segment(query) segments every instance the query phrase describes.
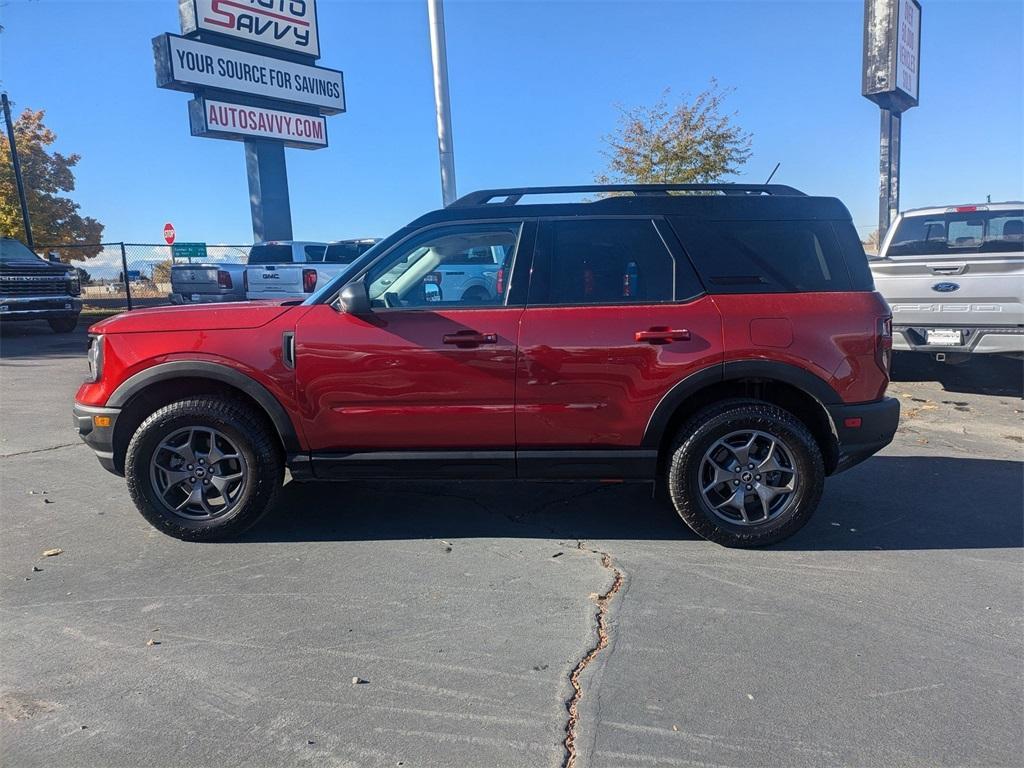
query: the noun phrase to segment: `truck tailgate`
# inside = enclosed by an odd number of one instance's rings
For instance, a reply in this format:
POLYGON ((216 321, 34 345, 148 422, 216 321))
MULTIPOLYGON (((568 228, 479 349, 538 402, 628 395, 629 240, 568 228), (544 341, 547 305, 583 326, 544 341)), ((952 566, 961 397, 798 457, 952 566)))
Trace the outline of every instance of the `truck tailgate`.
POLYGON ((216 266, 204 265, 174 265, 171 269, 171 275, 172 291, 184 294, 218 292, 220 288, 218 282, 218 270, 216 266))
POLYGON ((912 258, 898 257, 872 260, 870 264, 876 286, 891 306, 894 326, 922 326, 999 327, 1024 325, 1024 254, 993 254, 955 257, 941 256, 912 258))
POLYGON ((302 273, 304 268, 309 268, 313 265, 301 265, 265 265, 251 266, 246 269, 247 287, 247 296, 254 299, 261 298, 272 299, 282 294, 294 295, 303 293, 302 273))

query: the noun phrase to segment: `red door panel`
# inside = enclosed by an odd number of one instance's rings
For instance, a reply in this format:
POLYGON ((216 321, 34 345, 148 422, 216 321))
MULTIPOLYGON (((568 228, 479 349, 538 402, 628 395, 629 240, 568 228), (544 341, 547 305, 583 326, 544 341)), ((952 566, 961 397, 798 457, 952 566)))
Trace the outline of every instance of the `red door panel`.
POLYGON ((722 323, 718 310, 707 296, 685 304, 535 308, 526 309, 520 332, 520 357, 517 384, 516 428, 517 448, 621 447, 638 448, 649 419, 659 401, 673 385, 697 370, 722 362, 722 323))
POLYGON ((296 383, 302 421, 310 451, 342 451, 443 449, 511 449, 514 444, 514 395, 516 340, 522 308, 456 309, 437 311, 380 310, 367 319, 340 312, 328 305, 317 305, 296 326, 296 383))

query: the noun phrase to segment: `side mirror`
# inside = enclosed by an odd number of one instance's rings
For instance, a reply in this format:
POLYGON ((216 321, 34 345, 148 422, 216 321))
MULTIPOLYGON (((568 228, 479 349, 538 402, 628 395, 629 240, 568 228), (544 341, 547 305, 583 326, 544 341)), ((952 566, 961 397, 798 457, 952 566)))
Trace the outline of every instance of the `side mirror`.
POLYGON ((339 305, 342 311, 356 315, 364 315, 371 314, 372 310, 366 286, 364 281, 361 279, 349 283, 342 288, 339 297, 339 305))

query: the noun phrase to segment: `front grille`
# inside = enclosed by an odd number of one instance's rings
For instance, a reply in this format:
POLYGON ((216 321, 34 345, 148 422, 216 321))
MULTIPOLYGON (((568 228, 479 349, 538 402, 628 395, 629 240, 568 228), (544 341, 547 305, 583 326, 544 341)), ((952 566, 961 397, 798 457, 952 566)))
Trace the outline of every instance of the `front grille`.
POLYGON ((63 280, 58 282, 52 281, 27 281, 23 282, 0 279, 0 296, 36 296, 65 295, 69 294, 67 281, 63 280))

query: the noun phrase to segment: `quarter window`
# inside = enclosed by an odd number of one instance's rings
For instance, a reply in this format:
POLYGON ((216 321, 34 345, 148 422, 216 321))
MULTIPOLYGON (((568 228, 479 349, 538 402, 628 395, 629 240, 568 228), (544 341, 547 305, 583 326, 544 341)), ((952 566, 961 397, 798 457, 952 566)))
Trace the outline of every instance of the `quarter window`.
POLYGON ((851 281, 840 246, 830 221, 709 221, 673 219, 685 247, 709 291, 715 293, 811 292, 850 290, 851 281))

